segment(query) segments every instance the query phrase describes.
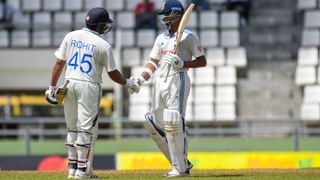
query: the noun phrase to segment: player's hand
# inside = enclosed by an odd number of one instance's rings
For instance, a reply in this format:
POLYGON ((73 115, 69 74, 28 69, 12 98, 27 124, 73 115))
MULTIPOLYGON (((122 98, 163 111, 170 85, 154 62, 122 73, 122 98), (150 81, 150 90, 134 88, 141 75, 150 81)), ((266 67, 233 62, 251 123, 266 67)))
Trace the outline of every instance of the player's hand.
POLYGON ((184 61, 178 56, 172 53, 168 53, 170 54, 165 55, 163 59, 164 63, 166 63, 172 66, 172 68, 177 70, 182 69, 184 65, 184 61))
POLYGON ((138 93, 140 90, 140 84, 139 84, 137 79, 133 77, 129 77, 131 78, 127 79, 126 85, 128 89, 128 92, 131 94, 138 93))
POLYGON ((55 96, 55 87, 51 86, 49 86, 49 87, 45 92, 45 98, 50 105, 58 105, 58 101, 55 96))

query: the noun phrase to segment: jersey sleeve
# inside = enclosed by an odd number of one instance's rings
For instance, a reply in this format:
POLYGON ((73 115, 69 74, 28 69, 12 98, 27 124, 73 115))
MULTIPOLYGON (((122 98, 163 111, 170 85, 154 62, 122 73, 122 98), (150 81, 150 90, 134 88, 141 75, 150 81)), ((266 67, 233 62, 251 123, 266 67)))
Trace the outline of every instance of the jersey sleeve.
POLYGON ((155 59, 160 60, 161 56, 160 51, 160 44, 159 46, 160 42, 160 37, 159 35, 156 39, 150 54, 150 58, 151 58, 155 59))
POLYGON ((113 57, 112 47, 111 49, 110 47, 106 49, 106 55, 105 59, 104 64, 106 67, 107 72, 109 72, 113 71, 117 69, 115 64, 114 55, 113 57))
POLYGON ((64 38, 61 44, 60 43, 60 47, 56 50, 54 54, 56 58, 63 60, 67 61, 66 60, 66 53, 67 49, 68 37, 68 33, 64 38))
POLYGON ((203 47, 202 47, 199 39, 194 33, 191 37, 190 35, 190 42, 189 40, 190 46, 188 47, 191 47, 191 51, 193 55, 195 58, 205 55, 203 47))

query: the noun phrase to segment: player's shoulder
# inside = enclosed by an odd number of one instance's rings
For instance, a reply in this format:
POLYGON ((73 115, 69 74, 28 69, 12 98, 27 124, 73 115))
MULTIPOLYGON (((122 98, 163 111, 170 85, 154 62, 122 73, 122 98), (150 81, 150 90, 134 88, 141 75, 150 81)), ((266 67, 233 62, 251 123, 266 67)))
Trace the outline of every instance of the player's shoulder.
POLYGON ((184 29, 184 31, 183 31, 185 36, 188 37, 197 37, 196 33, 188 29, 184 29))

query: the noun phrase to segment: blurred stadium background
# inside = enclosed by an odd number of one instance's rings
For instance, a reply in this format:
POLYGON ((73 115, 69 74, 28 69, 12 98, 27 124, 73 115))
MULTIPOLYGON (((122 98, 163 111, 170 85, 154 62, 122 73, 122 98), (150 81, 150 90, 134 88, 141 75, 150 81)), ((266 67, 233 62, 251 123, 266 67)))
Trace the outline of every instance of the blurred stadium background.
MULTIPOLYGON (((228 11, 225 6, 226 0, 209 0, 210 10, 194 11, 188 23, 187 27, 197 33, 205 49, 208 67, 188 71, 192 81, 192 88, 188 103, 186 116, 190 137, 190 156, 196 168, 210 168, 214 169, 229 168, 287 168, 320 167, 320 144, 318 140, 320 133, 320 70, 319 66, 320 26, 320 0, 253 0, 248 25, 242 25, 238 11, 228 11), (236 157, 245 157, 243 162, 253 159, 250 165, 233 167, 236 157), (196 152, 207 152, 200 155, 196 152), (207 158, 213 161, 202 161, 207 158)), ((0 28, 0 169, 41 169, 39 164, 48 158, 50 163, 62 160, 66 153, 63 143, 66 132, 64 123, 62 107, 52 107, 47 104, 43 96, 48 84, 55 59, 53 53, 66 33, 84 26, 84 18, 88 9, 97 6, 102 6, 107 8, 115 22, 113 31, 103 37, 113 45, 118 67, 122 67, 122 71, 127 77, 139 73, 142 65, 146 62, 156 36, 162 29, 144 29, 134 30, 135 21, 134 8, 138 0, 7 0, 16 9, 10 29, 0 28), (27 161, 36 165, 27 167, 18 162, 27 161)), ((98 168, 113 169, 129 169, 154 167, 167 168, 168 164, 153 166, 149 165, 156 162, 146 161, 128 166, 130 162, 148 155, 163 162, 164 160, 148 137, 142 124, 144 115, 150 108, 151 83, 144 85, 138 95, 129 96, 126 90, 113 84, 104 72, 103 95, 101 104, 99 140, 97 144, 97 153, 100 157, 98 168), (151 152, 143 154, 124 154, 120 152, 144 152, 151 152), (114 161, 111 165, 106 163, 108 158, 114 161)), ((162 0, 154 0, 159 10, 162 0)))

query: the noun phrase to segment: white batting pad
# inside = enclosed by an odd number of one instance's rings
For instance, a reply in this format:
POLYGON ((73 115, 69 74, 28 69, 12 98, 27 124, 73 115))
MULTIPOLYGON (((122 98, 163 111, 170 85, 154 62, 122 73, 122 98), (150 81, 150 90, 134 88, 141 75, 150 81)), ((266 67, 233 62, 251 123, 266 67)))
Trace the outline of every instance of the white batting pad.
POLYGON ((182 119, 180 114, 178 111, 174 110, 165 109, 164 112, 164 118, 165 130, 169 149, 171 161, 172 161, 172 166, 181 173, 182 173, 186 172, 187 168, 187 161, 185 151, 185 138, 182 119))
POLYGON ((78 132, 78 134, 76 142, 76 146, 78 158, 78 168, 85 168, 87 167, 88 155, 90 148, 91 144, 91 140, 92 136, 91 133, 83 132, 78 132))
POLYGON ((171 163, 170 154, 166 138, 165 133, 155 125, 152 114, 151 113, 147 113, 145 116, 146 122, 144 122, 144 125, 148 132, 150 136, 156 144, 160 150, 165 156, 170 163, 171 163))

